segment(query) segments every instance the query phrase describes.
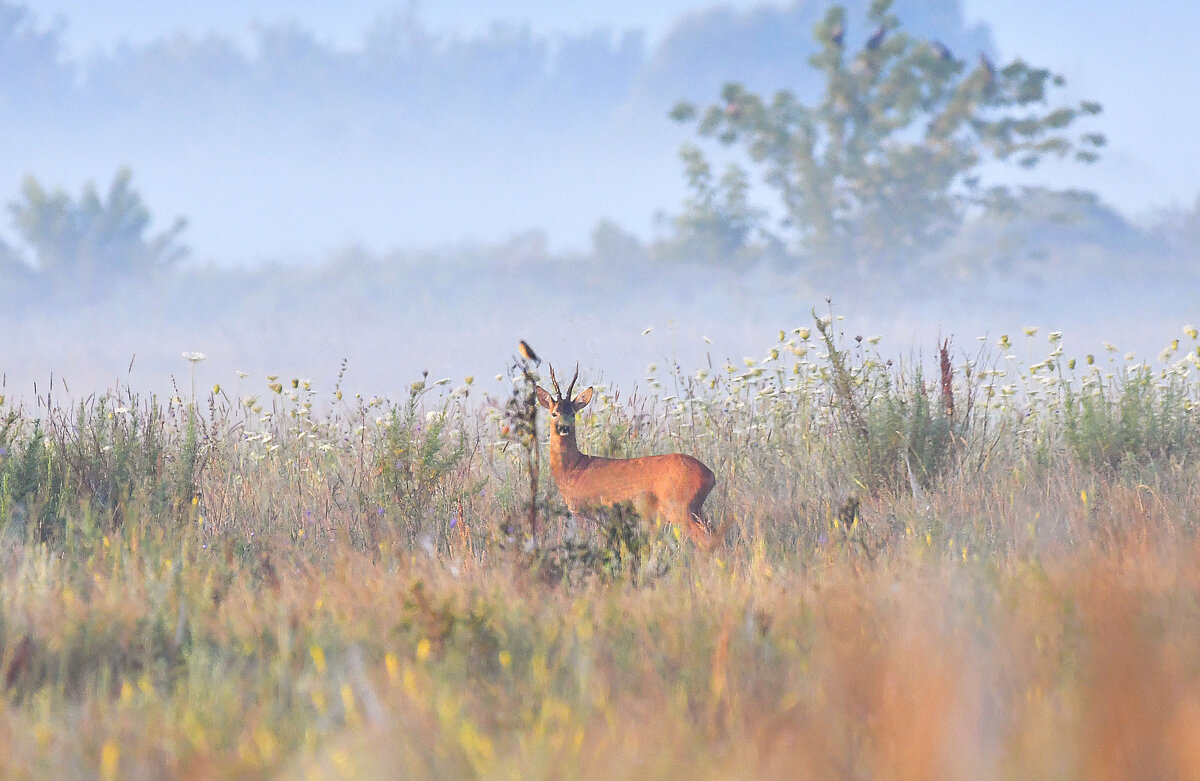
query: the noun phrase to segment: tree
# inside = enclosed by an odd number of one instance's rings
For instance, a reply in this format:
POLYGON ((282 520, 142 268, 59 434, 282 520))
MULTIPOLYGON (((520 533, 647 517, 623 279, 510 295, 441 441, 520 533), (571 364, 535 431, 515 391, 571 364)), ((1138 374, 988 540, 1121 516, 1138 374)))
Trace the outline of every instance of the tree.
POLYGON ((679 153, 684 165, 689 192, 684 204, 684 211, 675 220, 676 236, 671 254, 693 260, 720 262, 753 254, 750 239, 767 214, 752 205, 749 198, 750 181, 745 170, 735 163, 728 164, 720 179, 715 182, 713 172, 701 149, 693 144, 685 143, 679 153))
POLYGON ((761 173, 765 184, 780 195, 784 230, 802 256, 826 264, 894 260, 898 254, 935 245, 957 228, 970 205, 988 204, 1006 195, 1004 187, 981 188, 978 169, 989 160, 1011 161, 1030 169, 1048 155, 1092 163, 1106 140, 1101 133, 1086 133, 1073 141, 1065 132, 1080 117, 1097 114, 1102 107, 1087 100, 1075 106, 1047 107, 1049 91, 1066 83, 1061 76, 1016 59, 999 69, 982 53, 972 68, 937 41, 922 41, 903 32, 888 0, 874 0, 867 16, 873 32, 856 52, 847 49, 845 8, 834 5, 814 30, 819 50, 808 60, 824 80, 824 94, 816 105, 806 105, 785 89, 768 101, 735 82, 724 85, 720 102, 701 110, 682 102, 671 112, 675 121, 696 122, 699 135, 739 149, 761 173))
POLYGON ((90 284, 142 276, 170 269, 188 252, 177 240, 187 224, 184 218, 177 218, 171 228, 154 236, 146 236, 152 217, 141 196, 131 185, 132 173, 127 167, 117 172, 105 198, 99 195, 93 182, 86 184, 78 202, 61 190, 49 192, 32 176, 25 178, 20 199, 9 204, 15 227, 36 255, 36 267, 40 273, 56 281, 90 284))

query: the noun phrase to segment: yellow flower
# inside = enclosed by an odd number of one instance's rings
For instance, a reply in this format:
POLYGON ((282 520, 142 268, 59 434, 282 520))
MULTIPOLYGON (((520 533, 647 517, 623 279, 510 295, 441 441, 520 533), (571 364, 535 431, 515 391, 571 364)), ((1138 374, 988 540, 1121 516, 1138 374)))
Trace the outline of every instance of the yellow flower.
POLYGON ((310 648, 310 655, 313 661, 318 674, 324 674, 327 668, 326 658, 323 650, 319 645, 313 644, 310 648))
POLYGON ((107 781, 117 778, 120 752, 118 744, 112 740, 104 742, 101 752, 100 772, 101 778, 107 781))

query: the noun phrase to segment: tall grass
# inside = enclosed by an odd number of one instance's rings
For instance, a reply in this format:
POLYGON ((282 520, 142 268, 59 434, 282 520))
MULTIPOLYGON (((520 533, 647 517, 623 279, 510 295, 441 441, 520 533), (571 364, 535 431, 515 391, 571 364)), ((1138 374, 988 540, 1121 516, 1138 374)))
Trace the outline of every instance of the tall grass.
POLYGON ((1005 337, 969 357, 939 343, 930 359, 883 357, 873 339, 842 335, 832 314, 780 335, 763 356, 694 371, 649 369, 647 394, 624 395, 604 386, 578 420, 581 449, 620 457, 680 450, 700 456, 719 476, 705 512, 718 525, 732 520, 724 549, 709 557, 678 534, 617 511, 592 518, 567 518, 548 476, 531 468, 524 365, 512 399, 480 396, 472 382, 418 380, 403 401, 354 397, 300 378, 242 379, 242 387, 156 400, 121 387, 68 408, 0 401, 0 675, 3 681, 0 774, 9 777, 285 776, 290 777, 1114 778, 1200 775, 1200 571, 1196 343, 1175 344, 1158 363, 1067 358, 1058 335, 1026 337, 1029 359, 1005 337))

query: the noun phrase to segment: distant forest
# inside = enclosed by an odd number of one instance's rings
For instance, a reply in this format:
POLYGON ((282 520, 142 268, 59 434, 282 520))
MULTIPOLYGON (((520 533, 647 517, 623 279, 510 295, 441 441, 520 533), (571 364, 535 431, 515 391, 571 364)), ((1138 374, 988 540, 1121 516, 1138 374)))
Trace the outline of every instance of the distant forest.
MULTIPOLYGON (((786 86, 809 96, 819 87, 806 61, 816 48, 812 31, 827 4, 804 1, 742 13, 718 8, 684 17, 653 46, 637 31, 604 29, 547 35, 501 24, 472 37, 435 35, 411 9, 381 17, 363 33, 361 45, 344 50, 324 43, 320 31, 287 24, 256 28, 249 49, 222 35, 169 35, 145 45, 116 44, 105 51, 72 54, 64 47, 62 29, 16 3, 0 1, 0 141, 7 150, 0 162, 0 199, 15 197, 26 174, 73 192, 88 180, 103 186, 116 170, 129 166, 158 217, 185 215, 196 258, 225 262, 303 257, 313 261, 358 240, 380 251, 401 247, 442 245, 467 239, 494 242, 531 228, 547 229, 551 241, 582 247, 600 219, 609 218, 648 239, 656 212, 679 205, 683 188, 677 151, 686 133, 666 117, 677 100, 709 100, 728 79, 765 92, 786 86)), ((907 29, 965 53, 992 51, 988 31, 965 24, 958 0, 907 1, 896 5, 907 29)), ((869 0, 849 0, 848 18, 864 19, 869 0)), ((846 38, 861 43, 872 31, 851 25, 846 38)))

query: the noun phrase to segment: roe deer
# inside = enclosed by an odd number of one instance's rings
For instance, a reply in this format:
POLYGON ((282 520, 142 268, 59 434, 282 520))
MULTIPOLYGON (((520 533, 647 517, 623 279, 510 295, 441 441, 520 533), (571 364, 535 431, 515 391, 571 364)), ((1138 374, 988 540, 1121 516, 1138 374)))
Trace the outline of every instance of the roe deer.
POLYGON ((561 393, 551 365, 550 371, 555 397, 541 387, 536 388, 537 401, 550 412, 551 424, 550 451, 551 470, 559 491, 572 513, 594 506, 610 506, 630 500, 639 515, 651 523, 661 517, 686 532, 699 547, 710 549, 714 544, 714 536, 700 515, 701 507, 717 481, 713 472, 698 459, 684 454, 672 454, 619 459, 591 456, 580 452, 576 443, 575 414, 592 400, 593 392, 591 386, 572 399, 573 388, 578 377, 578 366, 565 396, 561 393))

